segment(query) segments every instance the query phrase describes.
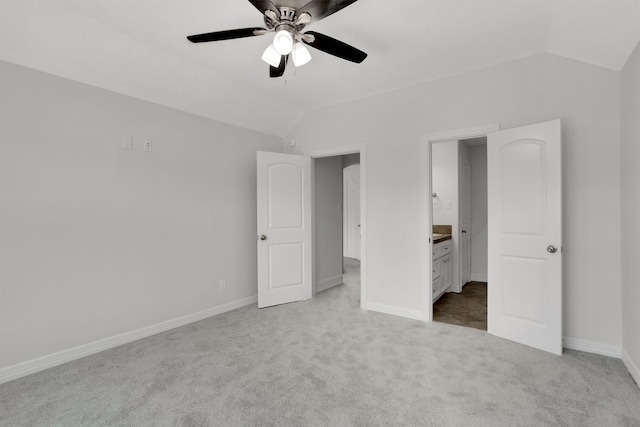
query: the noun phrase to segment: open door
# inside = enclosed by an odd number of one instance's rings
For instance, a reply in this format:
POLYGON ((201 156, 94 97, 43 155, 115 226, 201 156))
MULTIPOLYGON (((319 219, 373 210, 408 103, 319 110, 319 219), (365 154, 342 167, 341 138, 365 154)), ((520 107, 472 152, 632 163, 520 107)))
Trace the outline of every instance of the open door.
POLYGON ((261 308, 310 298, 312 294, 312 235, 311 212, 311 161, 309 157, 267 152, 257 152, 257 244, 258 266, 258 306, 261 308))
POLYGON ((556 354, 562 354, 562 246, 561 207, 561 129, 560 120, 546 122, 488 134, 487 152, 488 162, 488 284, 488 333, 556 354))
POLYGON ((471 181, 470 162, 467 153, 467 158, 460 158, 458 173, 459 178, 458 189, 458 203, 459 207, 458 211, 459 231, 459 269, 460 273, 459 278, 459 289, 461 290, 466 283, 470 281, 471 273, 471 229, 470 225, 471 221, 471 181))
POLYGON ((360 164, 354 164, 343 170, 343 205, 344 209, 343 232, 343 256, 360 260, 361 231, 360 216, 360 164))

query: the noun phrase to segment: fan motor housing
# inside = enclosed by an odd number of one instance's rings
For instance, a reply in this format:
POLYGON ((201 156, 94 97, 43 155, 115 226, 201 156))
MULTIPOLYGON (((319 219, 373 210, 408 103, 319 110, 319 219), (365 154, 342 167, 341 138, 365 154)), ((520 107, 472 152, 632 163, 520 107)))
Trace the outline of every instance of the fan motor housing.
POLYGON ((281 7, 279 8, 280 12, 280 21, 288 21, 292 22, 295 20, 296 14, 296 9, 288 7, 281 7))
POLYGON ((271 11, 265 12, 264 19, 265 25, 270 29, 274 29, 279 30, 279 27, 283 25, 289 25, 289 28, 293 29, 294 25, 293 24, 296 18, 296 9, 288 7, 280 7, 279 9, 280 15, 278 19, 274 19, 277 15, 274 13, 270 13, 271 11))

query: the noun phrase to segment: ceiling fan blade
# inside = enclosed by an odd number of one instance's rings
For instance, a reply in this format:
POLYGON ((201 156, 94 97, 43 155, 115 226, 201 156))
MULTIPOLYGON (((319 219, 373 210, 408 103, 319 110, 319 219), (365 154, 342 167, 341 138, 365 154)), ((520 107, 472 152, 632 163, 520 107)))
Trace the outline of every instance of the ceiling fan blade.
POLYGON ((355 63, 361 63, 367 57, 366 53, 352 46, 328 36, 312 31, 307 31, 305 34, 314 36, 314 41, 308 41, 302 38, 303 42, 321 51, 355 63))
POLYGON ((312 0, 308 3, 299 9, 297 13, 298 16, 305 12, 309 13, 311 16, 311 22, 316 22, 354 3, 356 0, 312 0))
POLYGON ((249 0, 250 3, 263 14, 267 10, 271 10, 275 12, 279 17, 280 15, 279 9, 275 6, 271 0, 249 0))
POLYGON ((270 77, 273 78, 280 77, 284 74, 289 55, 283 55, 282 54, 280 63, 278 67, 276 67, 270 66, 270 77))
POLYGON ((195 43, 207 42, 250 37, 263 34, 262 31, 268 31, 264 28, 258 27, 254 27, 250 28, 247 28, 228 30, 214 32, 195 35, 188 36, 187 39, 192 42, 195 43), (256 32, 260 32, 257 35, 256 32))

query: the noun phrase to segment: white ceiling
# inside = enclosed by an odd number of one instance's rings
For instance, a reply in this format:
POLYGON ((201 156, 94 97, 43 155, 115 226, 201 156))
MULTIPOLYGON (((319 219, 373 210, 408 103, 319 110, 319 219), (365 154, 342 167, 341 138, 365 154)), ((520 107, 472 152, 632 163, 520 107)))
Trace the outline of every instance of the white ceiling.
POLYGON ((350 63, 311 48, 312 62, 300 68, 289 67, 283 79, 268 78, 268 66, 259 58, 272 37, 266 36, 199 44, 186 41, 186 35, 236 28, 262 26, 262 15, 247 0, 0 0, 0 59, 221 121, 282 137, 304 112, 321 107, 536 54, 548 52, 614 70, 620 70, 640 39, 640 0, 360 0, 339 12, 307 27, 341 40, 368 53, 368 58, 361 64, 350 63))

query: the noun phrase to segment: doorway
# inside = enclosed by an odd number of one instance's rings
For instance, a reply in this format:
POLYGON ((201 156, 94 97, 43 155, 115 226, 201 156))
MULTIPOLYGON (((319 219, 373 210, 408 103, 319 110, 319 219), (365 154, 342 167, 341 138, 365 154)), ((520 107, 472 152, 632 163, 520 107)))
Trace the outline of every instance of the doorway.
MULTIPOLYGON (((336 264, 336 257, 340 258, 340 280, 343 274, 352 275, 357 267, 360 287, 360 307, 366 310, 366 294, 367 288, 366 271, 366 154, 364 145, 354 145, 352 146, 338 147, 308 152, 304 154, 312 158, 314 173, 313 219, 314 247, 314 293, 320 292, 338 284, 336 264), (358 221, 354 224, 358 231, 359 242, 357 246, 358 258, 344 257, 344 250, 343 245, 346 238, 343 231, 345 219, 343 214, 346 210, 343 197, 344 185, 344 169, 358 164, 358 188, 359 192, 358 203, 359 216, 358 221), (327 269, 329 261, 332 265, 331 270, 327 269), (331 244, 326 244, 327 237, 331 240, 331 244), (329 235, 325 235, 324 230, 330 230, 329 235), (335 188, 340 189, 336 197, 335 188)), ((355 169, 351 168, 352 175, 355 169)), ((357 242, 354 237, 353 243, 357 242)))
MULTIPOLYGON (((434 144, 485 137, 490 133, 500 131, 500 124, 489 124, 484 126, 465 128, 422 136, 420 140, 420 213, 421 220, 420 237, 425 236, 420 239, 421 257, 421 275, 424 286, 424 303, 423 316, 426 321, 433 321, 433 296, 438 293, 435 289, 432 282, 434 277, 433 266, 434 255, 432 241, 433 225, 443 225, 433 222, 433 209, 434 199, 438 194, 434 198, 433 183, 433 178, 431 173, 432 151, 434 144)), ((451 266, 451 284, 455 283, 453 273, 458 271, 459 266, 452 261, 443 265, 451 266)), ((450 224, 449 234, 459 236, 460 232, 459 227, 453 228, 454 224, 450 224)), ((450 199, 443 199, 441 194, 440 199, 444 206, 448 206, 445 202, 450 199)), ((453 247, 449 249, 453 256, 453 247)), ((459 281, 459 275, 455 278, 459 281)))
MULTIPOLYGON (((360 172, 359 153, 346 155, 331 156, 313 159, 314 185, 314 294, 344 283, 344 275, 346 271, 353 277, 360 276, 360 172)), ((359 281, 357 286, 359 291, 359 281)))
POLYGON ((433 279, 433 321, 452 324, 487 331, 487 177, 486 136, 477 138, 440 142, 431 144, 432 155, 431 164, 433 236, 434 240, 433 279))
POLYGON ((429 321, 433 320, 432 292, 432 261, 437 258, 432 249, 431 172, 432 143, 449 140, 458 140, 488 136, 487 149, 488 275, 492 289, 488 296, 488 333, 503 338, 556 354, 562 354, 562 155, 561 121, 556 119, 500 131, 498 125, 456 130, 421 137, 421 182, 420 186, 421 210, 421 271, 423 279, 425 318, 429 321))

